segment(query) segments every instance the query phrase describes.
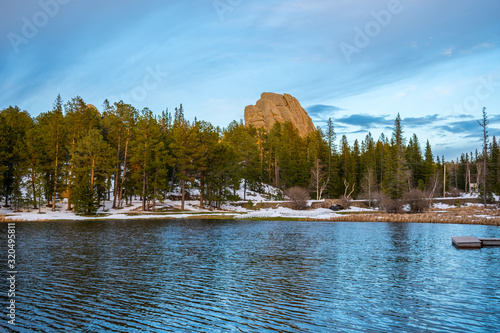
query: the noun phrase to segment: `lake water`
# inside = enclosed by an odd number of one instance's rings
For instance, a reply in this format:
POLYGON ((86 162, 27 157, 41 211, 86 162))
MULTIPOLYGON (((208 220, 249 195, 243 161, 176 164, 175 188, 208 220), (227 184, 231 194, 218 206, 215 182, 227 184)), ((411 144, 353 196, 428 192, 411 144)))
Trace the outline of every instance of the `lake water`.
MULTIPOLYGON (((17 248, 16 327, 9 326, 6 318, 7 282, 0 284, 2 301, 1 328, 16 332, 401 332, 500 332, 500 248, 484 248, 480 250, 457 250, 451 244, 451 236, 500 237, 500 227, 469 225, 371 223, 338 223, 270 221, 136 220, 132 221, 16 223, 17 248)), ((7 224, 2 222, 0 249, 5 263, 7 224)), ((5 282, 7 268, 3 265, 1 276, 5 282)))

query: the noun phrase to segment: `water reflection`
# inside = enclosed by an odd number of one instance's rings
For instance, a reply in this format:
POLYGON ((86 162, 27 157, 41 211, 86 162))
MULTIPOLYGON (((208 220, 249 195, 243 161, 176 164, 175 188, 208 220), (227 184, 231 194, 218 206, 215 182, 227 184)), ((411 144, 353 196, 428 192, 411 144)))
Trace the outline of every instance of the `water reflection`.
MULTIPOLYGON (((229 331, 288 332, 318 331, 323 332, 396 331, 463 332, 492 332, 500 330, 500 293, 496 285, 500 277, 500 248, 490 248, 474 251, 459 251, 450 245, 450 236, 474 234, 489 237, 500 237, 500 228, 484 226, 417 224, 215 221, 138 221, 17 223, 19 268, 18 323, 14 332, 96 332, 100 331, 113 332, 225 332, 229 331)), ((6 322, 0 322, 0 327, 6 327, 6 322)), ((1 251, 6 254, 5 242, 1 251)))

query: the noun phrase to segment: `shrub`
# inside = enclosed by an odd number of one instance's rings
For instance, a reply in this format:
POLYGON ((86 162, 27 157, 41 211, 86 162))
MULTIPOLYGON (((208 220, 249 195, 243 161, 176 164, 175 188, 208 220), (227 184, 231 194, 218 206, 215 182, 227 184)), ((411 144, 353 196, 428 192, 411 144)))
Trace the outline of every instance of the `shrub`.
POLYGON ((344 195, 339 198, 340 205, 344 208, 342 209, 347 209, 351 206, 352 202, 352 200, 350 196, 346 196, 344 195))
POLYGON ((405 201, 410 207, 410 211, 413 213, 421 213, 428 209, 429 207, 429 201, 426 196, 423 192, 417 189, 413 189, 406 193, 405 196, 405 201))
POLYGON ((383 194, 380 194, 378 200, 380 209, 385 211, 388 213, 400 213, 402 210, 403 206, 402 201, 397 199, 393 199, 383 194))
POLYGON ((461 193, 459 189, 455 188, 451 188, 448 192, 447 195, 450 197, 460 197, 461 193))
POLYGON ((285 195, 289 197, 292 203, 293 209, 300 209, 298 210, 305 209, 307 206, 307 202, 310 198, 309 192, 307 189, 295 186, 296 187, 292 187, 285 191, 285 195))
POLYGON ((100 202, 97 193, 96 186, 93 190, 88 183, 82 182, 73 189, 72 194, 72 198, 74 205, 74 209, 77 214, 82 215, 95 215, 100 207, 100 202))

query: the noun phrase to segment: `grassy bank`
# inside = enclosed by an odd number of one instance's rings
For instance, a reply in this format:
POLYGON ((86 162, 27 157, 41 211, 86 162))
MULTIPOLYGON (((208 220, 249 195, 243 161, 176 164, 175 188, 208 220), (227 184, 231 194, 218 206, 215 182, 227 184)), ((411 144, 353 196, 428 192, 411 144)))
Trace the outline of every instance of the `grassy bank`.
MULTIPOLYGON (((462 224, 475 224, 500 226, 500 213, 498 209, 483 209, 482 207, 475 206, 471 207, 460 207, 443 210, 434 209, 428 212, 417 214, 404 213, 400 214, 390 214, 382 212, 369 211, 359 212, 344 212, 332 213, 331 218, 295 217, 280 216, 268 217, 263 216, 257 217, 243 217, 238 213, 229 211, 212 213, 200 212, 164 213, 153 214, 149 213, 143 214, 135 212, 126 214, 126 219, 205 219, 218 220, 239 219, 260 221, 264 220, 281 221, 320 221, 343 222, 385 222, 408 223, 439 223, 462 224)), ((53 221, 102 221, 114 219, 113 214, 103 214, 99 216, 81 216, 77 219, 58 219, 53 221)), ((0 222, 24 222, 23 218, 0 215, 0 222)), ((38 222, 51 221, 51 218, 44 219, 38 220, 38 222)), ((121 219, 118 215, 115 219, 121 219)))
POLYGON ((492 218, 472 216, 453 216, 449 214, 426 213, 416 214, 396 214, 374 213, 369 214, 352 214, 332 217, 329 221, 344 222, 384 222, 407 223, 439 223, 462 224, 475 224, 500 226, 500 219, 496 218, 492 218))

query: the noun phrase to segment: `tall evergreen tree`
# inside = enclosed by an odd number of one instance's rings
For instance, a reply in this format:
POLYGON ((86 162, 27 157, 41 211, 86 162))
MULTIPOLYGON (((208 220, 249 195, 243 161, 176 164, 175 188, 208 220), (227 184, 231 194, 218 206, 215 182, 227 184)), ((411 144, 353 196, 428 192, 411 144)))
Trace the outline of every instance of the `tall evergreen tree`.
POLYGON ((149 201, 156 194, 157 190, 154 185, 154 180, 159 170, 162 166, 157 164, 160 163, 159 157, 163 152, 164 147, 161 141, 161 128, 154 116, 151 110, 145 107, 142 111, 137 123, 137 135, 132 145, 133 154, 131 161, 136 167, 137 188, 140 189, 139 193, 142 199, 142 210, 149 210, 149 201))
POLYGON ((69 170, 66 171, 66 183, 68 190, 68 210, 71 210, 73 201, 71 195, 76 184, 75 172, 76 164, 76 152, 79 141, 92 129, 97 129, 100 125, 100 117, 98 112, 95 108, 87 106, 81 97, 76 96, 65 104, 65 114, 64 119, 67 132, 67 146, 66 148, 69 153, 69 170))
POLYGON ((391 141, 391 146, 389 150, 389 158, 385 158, 385 176, 383 182, 384 190, 392 199, 402 199, 404 194, 409 190, 409 180, 410 178, 409 171, 405 157, 405 139, 403 135, 403 128, 400 115, 398 114, 395 120, 391 141))
POLYGON ((105 197, 105 180, 112 174, 115 163, 112 148, 104 139, 101 132, 95 128, 91 128, 79 141, 75 149, 74 160, 75 165, 73 170, 76 181, 71 191, 76 212, 87 214, 96 214, 99 204, 105 197))
POLYGON ((44 146, 43 150, 47 157, 48 161, 47 167, 51 182, 48 184, 50 187, 52 195, 52 211, 55 211, 56 197, 63 192, 63 171, 62 167, 66 162, 67 154, 65 144, 67 136, 67 131, 64 125, 63 102, 60 95, 58 95, 54 103, 53 110, 39 117, 39 125, 45 134, 41 138, 44 146))
POLYGON ((423 163, 422 154, 420 146, 417 135, 413 134, 409 141, 406 151, 406 158, 408 165, 410 171, 412 176, 412 186, 417 187, 420 181, 420 185, 424 182, 423 171, 423 163))
POLYGON ((16 106, 14 107, 10 106, 0 112, 0 156, 1 174, 0 178, 2 182, 0 188, 0 194, 4 199, 7 207, 11 198, 15 194, 20 198, 23 178, 27 168, 29 157, 27 153, 27 132, 33 125, 33 121, 28 112, 22 111, 16 106))
POLYGON ((483 166, 482 185, 481 192, 483 200, 484 207, 486 208, 487 204, 487 200, 489 192, 487 186, 487 170, 488 148, 488 126, 487 128, 489 122, 487 116, 486 109, 487 108, 483 107, 482 112, 482 119, 478 122, 482 129, 483 133, 483 157, 482 155, 483 162, 483 166))

